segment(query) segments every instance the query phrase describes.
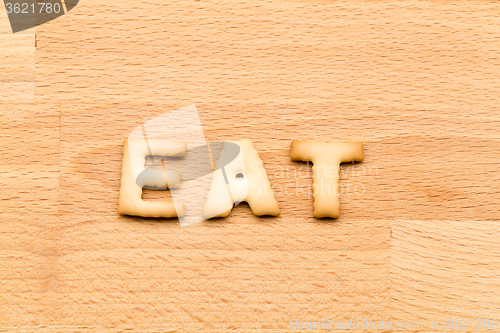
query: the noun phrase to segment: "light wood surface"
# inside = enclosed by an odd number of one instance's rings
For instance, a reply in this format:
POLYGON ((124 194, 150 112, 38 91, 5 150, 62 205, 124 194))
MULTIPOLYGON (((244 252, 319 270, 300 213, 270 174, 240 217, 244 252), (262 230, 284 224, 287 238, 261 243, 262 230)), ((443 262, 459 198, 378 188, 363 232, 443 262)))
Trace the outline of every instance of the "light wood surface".
POLYGON ((0 103, 33 103, 35 95, 35 36, 36 28, 29 29, 15 34, 12 34, 8 18, 3 1, 0 5, 0 103))
MULTIPOLYGON (((500 319, 500 229, 498 213, 500 209, 500 57, 500 15, 497 2, 351 1, 166 1, 125 0, 118 3, 86 0, 65 16, 23 34, 10 34, 4 11, 0 16, 0 249, 0 332, 198 332, 288 332, 291 318, 303 321, 362 319, 395 323, 463 318, 500 319), (277 218, 255 218, 246 204, 238 205, 228 217, 181 228, 177 221, 122 217, 117 212, 123 139, 137 126, 160 114, 195 103, 208 141, 252 139, 265 166, 282 211, 277 218), (292 139, 362 141, 365 145, 365 161, 341 166, 341 217, 337 220, 319 220, 312 218, 311 171, 307 164, 290 161, 289 150, 292 139)), ((168 195, 148 192, 144 196, 153 200, 168 195)))

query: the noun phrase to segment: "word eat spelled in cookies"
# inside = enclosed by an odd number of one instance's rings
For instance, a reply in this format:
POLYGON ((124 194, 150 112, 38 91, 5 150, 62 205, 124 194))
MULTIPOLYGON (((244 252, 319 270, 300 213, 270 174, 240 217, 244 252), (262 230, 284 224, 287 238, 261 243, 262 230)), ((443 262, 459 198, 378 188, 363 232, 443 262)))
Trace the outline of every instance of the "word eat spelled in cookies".
MULTIPOLYGON (((280 210, 262 161, 250 140, 222 142, 220 154, 208 180, 206 199, 200 209, 203 219, 228 216, 235 204, 244 201, 248 203, 253 213, 259 216, 265 215, 278 216, 280 210)), ((147 217, 183 217, 189 209, 184 202, 175 200, 169 201, 147 201, 142 199, 142 191, 145 186, 154 189, 182 189, 183 177, 181 171, 168 169, 164 164, 162 168, 144 168, 146 157, 156 155, 181 160, 186 157, 188 151, 186 142, 167 140, 150 140, 146 145, 138 140, 125 139, 123 146, 123 159, 119 205, 119 214, 147 217)), ((294 140, 291 144, 290 156, 292 160, 312 162, 313 180, 314 218, 338 218, 340 214, 339 185, 340 163, 345 162, 360 162, 364 159, 363 142, 323 142, 294 140)), ((199 180, 207 179, 207 175, 199 174, 199 180)))

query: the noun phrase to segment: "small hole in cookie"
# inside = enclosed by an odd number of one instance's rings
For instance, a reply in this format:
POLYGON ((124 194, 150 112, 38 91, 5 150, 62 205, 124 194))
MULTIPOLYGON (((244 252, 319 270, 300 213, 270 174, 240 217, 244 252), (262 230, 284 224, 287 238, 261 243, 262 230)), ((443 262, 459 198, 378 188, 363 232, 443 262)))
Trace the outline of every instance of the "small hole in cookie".
POLYGON ((242 173, 238 173, 236 176, 236 179, 240 181, 244 179, 244 175, 242 173))

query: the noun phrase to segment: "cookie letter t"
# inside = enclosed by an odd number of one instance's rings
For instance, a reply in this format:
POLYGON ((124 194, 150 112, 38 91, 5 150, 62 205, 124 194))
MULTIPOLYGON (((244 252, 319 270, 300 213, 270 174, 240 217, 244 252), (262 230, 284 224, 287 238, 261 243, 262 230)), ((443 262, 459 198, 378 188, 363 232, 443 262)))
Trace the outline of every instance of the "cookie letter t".
POLYGON ((340 163, 354 161, 360 162, 364 159, 363 147, 363 143, 359 142, 348 142, 350 143, 338 142, 327 143, 312 141, 304 141, 294 140, 291 144, 291 159, 298 161, 311 161, 313 164, 313 179, 314 217, 319 218, 327 217, 338 218, 340 214, 339 183, 339 175, 340 163))

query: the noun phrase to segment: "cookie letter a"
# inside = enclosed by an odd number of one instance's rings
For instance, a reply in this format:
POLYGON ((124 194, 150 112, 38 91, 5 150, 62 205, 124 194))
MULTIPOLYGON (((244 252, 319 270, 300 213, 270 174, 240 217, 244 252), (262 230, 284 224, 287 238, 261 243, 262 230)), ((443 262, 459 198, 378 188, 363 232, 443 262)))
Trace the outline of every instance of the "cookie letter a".
POLYGON ((294 140, 291 144, 291 159, 298 161, 311 161, 313 164, 313 179, 314 217, 319 218, 327 217, 338 218, 340 214, 339 183, 339 175, 340 163, 354 161, 360 162, 364 159, 363 143, 359 142, 353 142, 347 143, 339 142, 327 143, 312 141, 304 141, 294 140))
POLYGON ((262 161, 259 157, 258 153, 250 140, 226 142, 221 150, 219 159, 216 164, 209 193, 202 214, 204 218, 221 217, 225 217, 229 215, 234 204, 242 201, 246 201, 255 215, 270 215, 274 216, 279 215, 280 211, 265 170, 262 161))

